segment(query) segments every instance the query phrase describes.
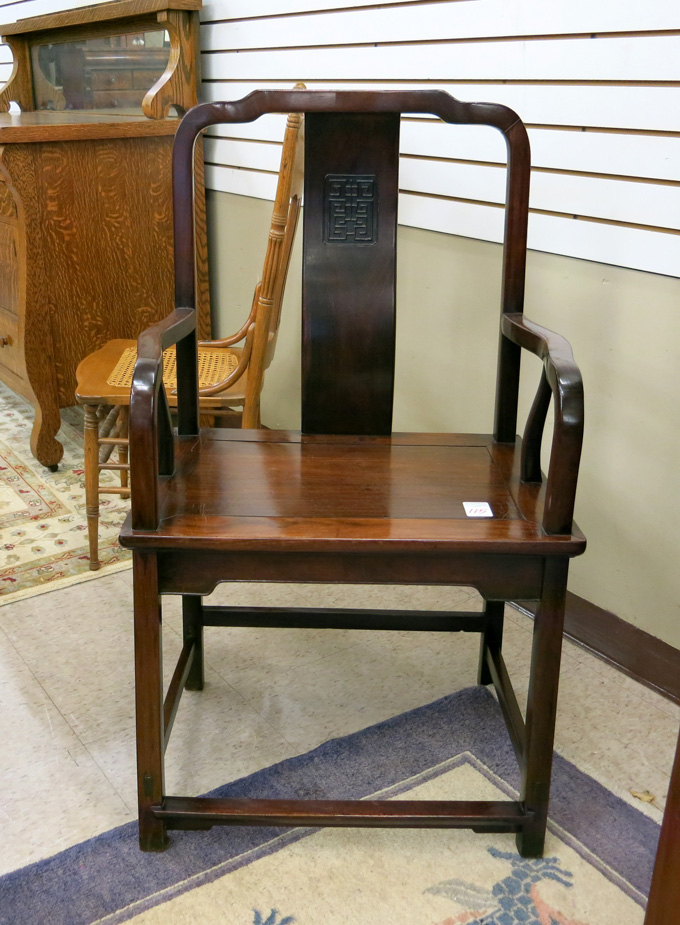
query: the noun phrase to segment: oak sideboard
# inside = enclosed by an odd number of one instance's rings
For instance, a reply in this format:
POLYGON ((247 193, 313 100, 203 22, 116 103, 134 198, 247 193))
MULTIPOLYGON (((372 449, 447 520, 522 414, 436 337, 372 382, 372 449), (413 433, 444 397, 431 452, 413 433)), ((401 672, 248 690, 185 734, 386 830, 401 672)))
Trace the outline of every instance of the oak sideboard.
MULTIPOLYGON (((130 338, 172 311, 174 290, 171 182, 171 151, 180 115, 198 99, 198 0, 120 0, 111 3, 20 21, 0 29, 14 56, 14 74, 0 94, 0 379, 35 405, 35 419, 31 439, 32 454, 44 465, 55 469, 64 451, 56 436, 60 426, 60 408, 74 405, 75 369, 82 358, 114 338, 130 338), (13 101, 21 112, 7 111, 13 101)), ((202 149, 197 146, 197 299, 200 337, 209 337, 210 319, 202 149)))

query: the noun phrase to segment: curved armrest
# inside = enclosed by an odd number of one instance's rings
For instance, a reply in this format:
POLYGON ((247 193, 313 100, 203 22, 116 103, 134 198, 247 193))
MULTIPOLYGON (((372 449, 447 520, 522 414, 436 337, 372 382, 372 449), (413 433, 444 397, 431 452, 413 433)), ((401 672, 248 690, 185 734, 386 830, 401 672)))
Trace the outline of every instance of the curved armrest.
POLYGON ((246 341, 239 361, 235 369, 221 380, 210 386, 199 388, 199 396, 212 396, 221 393, 235 384, 243 375, 249 364, 254 342, 255 323, 252 323, 246 333, 246 341))
POLYGON ((248 318, 240 329, 234 334, 225 338, 214 340, 199 341, 199 346, 223 348, 232 346, 244 339, 255 322, 261 287, 261 283, 258 283, 255 289, 253 300, 248 318))
MULTIPOLYGON (((227 376, 215 383, 209 386, 199 387, 198 393, 200 397, 217 395, 234 385, 243 375, 248 366, 252 352, 255 327, 254 322, 246 334, 246 341, 240 358, 237 365, 227 376)), ((207 344, 213 345, 215 342, 207 342, 201 341, 198 346, 203 346, 207 344)), ((176 388, 171 391, 172 396, 178 393, 176 388)))
MULTIPOLYGON (((196 321, 195 310, 191 308, 177 308, 164 319, 142 331, 138 339, 137 358, 154 359, 162 359, 162 352, 196 329, 196 321)), ((133 389, 135 384, 137 367, 135 365, 135 373, 133 377, 133 389)))
MULTIPOLYGON (((176 308, 168 317, 143 331, 138 340, 137 357, 132 380, 129 421, 132 517, 132 524, 134 529, 154 529, 158 523, 158 474, 169 474, 173 467, 173 448, 171 419, 162 378, 162 359, 164 350, 193 334, 196 327, 196 312, 190 308, 176 308)), ((195 336, 189 340, 195 354, 195 336)))
POLYGON ((577 479, 582 445, 584 414, 582 377, 574 360, 570 344, 561 336, 527 319, 521 313, 507 313, 502 316, 501 326, 502 334, 515 344, 530 351, 543 360, 544 368, 541 383, 528 419, 524 441, 526 451, 522 461, 522 481, 540 481, 540 447, 544 422, 551 394, 554 400, 555 420, 547 484, 543 523, 544 530, 550 534, 571 533, 577 479))

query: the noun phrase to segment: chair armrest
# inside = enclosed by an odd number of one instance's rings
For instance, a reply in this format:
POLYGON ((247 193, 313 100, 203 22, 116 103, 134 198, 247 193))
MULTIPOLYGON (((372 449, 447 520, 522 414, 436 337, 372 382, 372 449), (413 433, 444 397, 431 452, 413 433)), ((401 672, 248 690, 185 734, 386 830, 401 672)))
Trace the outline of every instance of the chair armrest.
POLYGON ((232 387, 244 374, 249 365, 252 352, 255 333, 255 323, 251 323, 249 330, 246 333, 246 338, 242 353, 236 368, 231 371, 227 376, 217 382, 199 389, 199 396, 214 396, 232 387))
POLYGON ((243 325, 236 333, 225 338, 210 340, 199 341, 199 346, 211 348, 224 348, 232 346, 245 338, 248 334, 255 322, 261 287, 261 283, 258 283, 255 289, 250 312, 248 317, 243 325))
POLYGON ((545 418, 551 396, 554 400, 555 420, 546 491, 543 524, 546 534, 571 534, 577 480, 582 445, 584 414, 582 377, 573 357, 571 347, 566 339, 524 317, 521 313, 507 313, 502 316, 501 327, 502 334, 511 341, 542 359, 544 366, 542 378, 525 428, 521 475, 522 481, 540 481, 540 449, 545 418))
POLYGON ((191 335, 195 353, 196 312, 189 308, 177 308, 166 318, 143 331, 138 339, 137 356, 131 389, 129 427, 130 451, 132 524, 134 529, 155 529, 158 525, 158 480, 160 474, 171 474, 173 467, 173 443, 171 419, 162 377, 162 359, 164 350, 191 335))
MULTIPOLYGON (((191 308, 175 308, 173 312, 164 319, 145 329, 139 336, 137 352, 138 359, 142 358, 162 360, 162 352, 196 329, 195 309, 191 308)), ((133 378, 133 389, 135 383, 137 366, 133 378)))

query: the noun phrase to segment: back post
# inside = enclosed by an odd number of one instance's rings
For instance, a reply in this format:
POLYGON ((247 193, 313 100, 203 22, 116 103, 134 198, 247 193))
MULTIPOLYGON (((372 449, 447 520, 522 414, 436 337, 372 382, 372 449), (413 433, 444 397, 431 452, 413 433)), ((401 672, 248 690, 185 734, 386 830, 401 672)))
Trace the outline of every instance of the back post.
MULTIPOLYGON (((505 230, 504 229, 501 313, 523 313, 526 270, 526 253, 528 222, 528 203, 530 176, 530 149, 528 136, 524 125, 519 119, 504 130, 508 157, 505 230)), ((499 442, 514 443, 517 429, 517 422, 521 348, 500 333, 499 341, 494 426, 494 437, 499 442)))
POLYGON ((194 180, 195 146, 198 134, 191 125, 180 125, 174 142, 172 163, 173 179, 174 246, 175 276, 175 309, 192 309, 194 318, 193 328, 176 343, 177 385, 177 431, 179 436, 195 436, 199 431, 198 378, 197 360, 196 295, 195 230, 194 225, 194 180))
POLYGON ((399 113, 346 113, 340 114, 310 113, 306 114, 303 270, 302 433, 385 435, 391 434, 395 357, 396 239, 398 182, 399 113))

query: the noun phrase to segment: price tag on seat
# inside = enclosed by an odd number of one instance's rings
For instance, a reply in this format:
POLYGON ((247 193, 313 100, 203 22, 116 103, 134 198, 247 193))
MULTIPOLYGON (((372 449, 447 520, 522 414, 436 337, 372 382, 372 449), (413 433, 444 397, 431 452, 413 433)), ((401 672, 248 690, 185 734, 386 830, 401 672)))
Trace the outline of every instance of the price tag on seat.
POLYGON ((490 505, 486 502, 462 502, 467 517, 492 517, 494 516, 490 505))

